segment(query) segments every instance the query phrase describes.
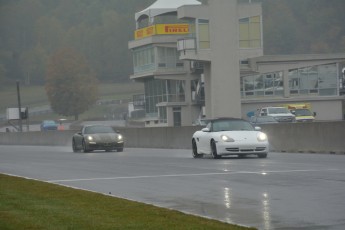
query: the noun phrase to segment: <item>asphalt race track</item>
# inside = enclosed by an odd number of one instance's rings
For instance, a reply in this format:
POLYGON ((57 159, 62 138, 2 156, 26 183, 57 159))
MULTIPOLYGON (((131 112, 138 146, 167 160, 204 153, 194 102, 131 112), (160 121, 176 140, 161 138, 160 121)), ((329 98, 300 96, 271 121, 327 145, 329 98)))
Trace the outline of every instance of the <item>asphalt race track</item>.
POLYGON ((192 158, 191 150, 151 149, 143 149, 127 148, 121 153, 109 152, 73 153, 70 147, 15 146, 0 146, 0 173, 20 176, 97 192, 147 203, 232 223, 264 229, 278 229, 343 230, 345 226, 345 155, 270 153, 267 159, 261 159, 254 157, 249 157, 242 159, 232 157, 215 160, 209 158, 197 159, 192 158))

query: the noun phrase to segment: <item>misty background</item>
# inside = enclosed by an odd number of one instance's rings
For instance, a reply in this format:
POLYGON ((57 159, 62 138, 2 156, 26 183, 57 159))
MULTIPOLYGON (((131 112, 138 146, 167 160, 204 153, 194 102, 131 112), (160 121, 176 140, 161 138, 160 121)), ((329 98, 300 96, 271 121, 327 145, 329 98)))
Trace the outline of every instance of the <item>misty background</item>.
MULTIPOLYGON (((132 72, 132 65, 131 52, 128 48, 128 41, 134 39, 135 22, 134 17, 135 13, 144 9, 156 1, 154 0, 0 0, 0 88, 8 83, 18 80, 31 85, 44 85, 47 60, 55 51, 63 47, 70 47, 75 49, 85 56, 100 82, 124 82, 129 81, 129 76, 132 72)), ((345 0, 263 0, 263 17, 264 55, 277 54, 345 53, 345 0)))

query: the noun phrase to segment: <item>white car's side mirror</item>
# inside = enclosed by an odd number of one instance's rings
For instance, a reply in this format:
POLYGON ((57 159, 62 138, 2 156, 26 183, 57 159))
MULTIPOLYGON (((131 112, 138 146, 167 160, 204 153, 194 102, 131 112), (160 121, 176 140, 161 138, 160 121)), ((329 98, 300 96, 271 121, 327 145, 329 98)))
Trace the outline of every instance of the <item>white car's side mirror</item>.
POLYGON ((261 127, 257 126, 255 126, 255 130, 257 131, 261 131, 261 127))
POLYGON ((209 128, 204 128, 200 131, 206 132, 210 132, 209 128))

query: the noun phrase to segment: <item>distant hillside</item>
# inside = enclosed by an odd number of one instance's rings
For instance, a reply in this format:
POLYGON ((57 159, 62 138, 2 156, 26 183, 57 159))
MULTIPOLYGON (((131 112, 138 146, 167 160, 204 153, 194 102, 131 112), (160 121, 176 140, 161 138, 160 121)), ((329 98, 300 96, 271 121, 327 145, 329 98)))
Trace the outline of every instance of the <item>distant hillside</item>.
MULTIPOLYGON (((86 56, 92 68, 101 81, 128 82, 132 69, 131 53, 128 49, 128 41, 133 39, 133 32, 135 28, 134 14, 152 4, 156 0, 113 0, 109 1, 99 0, 1 0, 0 5, 0 83, 7 79, 18 80, 32 84, 44 84, 45 69, 47 58, 58 48, 64 46, 74 47, 86 56)), ((285 54, 318 53, 345 52, 345 0, 263 0, 264 44, 264 54, 285 54)))

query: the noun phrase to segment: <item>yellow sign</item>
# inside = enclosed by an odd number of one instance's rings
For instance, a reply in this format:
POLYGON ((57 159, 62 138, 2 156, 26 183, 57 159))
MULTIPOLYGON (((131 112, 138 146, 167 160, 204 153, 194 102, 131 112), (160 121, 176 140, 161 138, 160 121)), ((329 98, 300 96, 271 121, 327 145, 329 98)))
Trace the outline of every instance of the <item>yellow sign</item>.
POLYGON ((154 25, 140 29, 135 31, 135 39, 139 39, 152 36, 155 35, 166 35, 171 34, 169 35, 180 34, 188 34, 189 32, 189 25, 187 24, 158 24, 154 25))
POLYGON ((142 29, 136 30, 135 33, 135 39, 141 39, 139 38, 149 37, 155 35, 156 31, 154 24, 153 26, 146 27, 142 29))

